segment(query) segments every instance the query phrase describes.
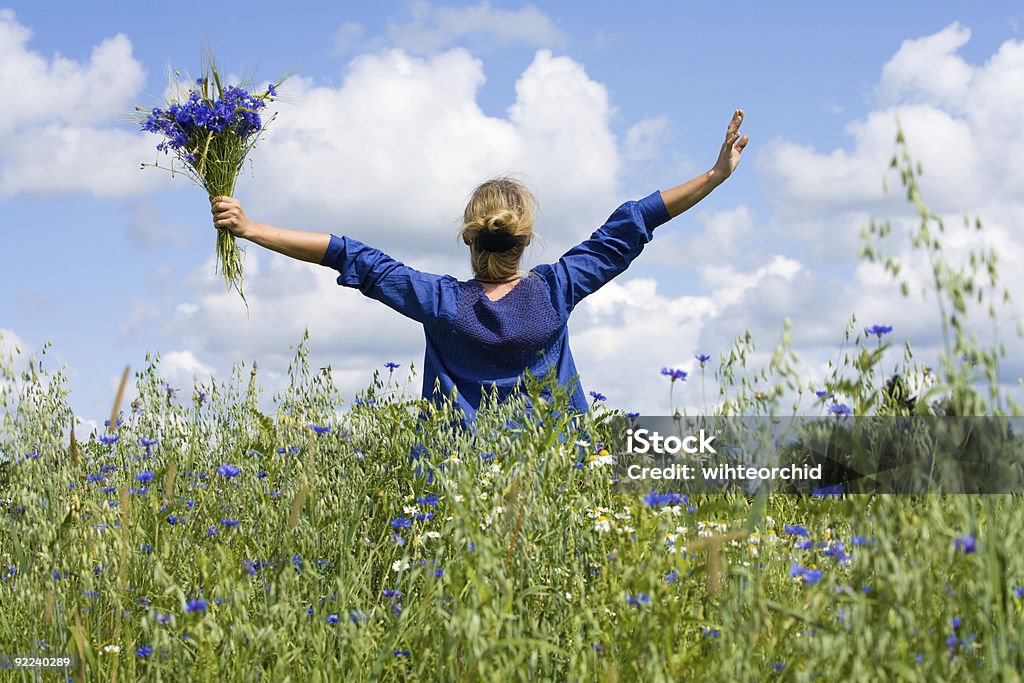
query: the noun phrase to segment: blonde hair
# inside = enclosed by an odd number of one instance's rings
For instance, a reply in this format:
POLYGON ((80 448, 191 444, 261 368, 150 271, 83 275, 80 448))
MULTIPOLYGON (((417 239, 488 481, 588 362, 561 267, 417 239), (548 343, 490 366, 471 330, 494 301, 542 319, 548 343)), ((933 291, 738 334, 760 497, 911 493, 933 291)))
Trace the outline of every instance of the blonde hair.
POLYGON ((511 177, 503 176, 486 181, 477 187, 471 195, 464 212, 463 225, 459 233, 462 239, 470 248, 471 262, 475 278, 483 282, 503 282, 511 280, 518 276, 521 256, 533 238, 533 219, 536 203, 532 193, 519 181, 511 177), (490 231, 516 243, 512 247, 501 251, 489 251, 478 246, 477 239, 483 231, 490 231))

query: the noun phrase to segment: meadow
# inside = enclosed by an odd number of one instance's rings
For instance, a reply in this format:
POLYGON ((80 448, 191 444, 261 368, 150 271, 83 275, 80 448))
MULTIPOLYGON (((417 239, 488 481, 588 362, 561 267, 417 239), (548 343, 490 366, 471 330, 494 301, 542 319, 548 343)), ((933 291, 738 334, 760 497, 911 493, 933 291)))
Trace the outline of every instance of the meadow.
MULTIPOLYGON (((342 397, 326 372, 311 370, 306 339, 296 345, 287 387, 263 410, 257 366, 239 363, 230 377, 198 385, 190 395, 166 384, 155 353, 134 376, 134 390, 115 398, 111 419, 100 434, 68 435, 74 416, 65 372, 33 357, 15 372, 13 356, 0 359, 0 654, 74 658, 67 670, 17 670, 0 655, 4 679, 316 681, 352 680, 505 681, 1018 680, 1024 667, 1024 512, 1019 495, 853 495, 837 491, 785 495, 746 491, 692 495, 658 486, 641 495, 619 491, 611 477, 621 413, 595 397, 592 412, 573 425, 557 386, 550 401, 539 401, 540 385, 531 383, 532 413, 515 400, 483 410, 472 431, 453 427, 453 414, 413 399, 389 366, 358 397, 342 397)), ((917 169, 901 145, 892 162, 921 221, 909 238, 932 266, 931 296, 946 346, 929 367, 892 344, 893 330, 850 323, 832 375, 817 386, 797 376, 787 326, 767 366, 747 368, 755 343, 747 332, 706 368, 721 389, 710 411, 719 416, 797 414, 792 396, 824 415, 1021 415, 999 385, 1000 343, 979 344, 969 315, 1003 299, 993 252, 978 251, 955 263, 943 248, 944 225, 921 201, 917 169)), ((882 251, 890 224, 866 227, 862 255, 900 277, 900 264, 882 251)), ((677 392, 683 377, 667 374, 670 392, 677 392)))

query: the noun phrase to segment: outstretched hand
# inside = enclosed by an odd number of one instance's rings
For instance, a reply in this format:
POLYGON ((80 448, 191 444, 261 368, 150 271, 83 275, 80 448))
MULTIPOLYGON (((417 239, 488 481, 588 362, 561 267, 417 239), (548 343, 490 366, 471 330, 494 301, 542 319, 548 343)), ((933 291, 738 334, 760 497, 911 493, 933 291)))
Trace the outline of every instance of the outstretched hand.
POLYGON ((720 181, 728 178, 737 167, 740 161, 740 156, 750 138, 744 134, 741 138, 739 129, 744 117, 743 109, 736 109, 727 129, 726 137, 713 170, 720 181))

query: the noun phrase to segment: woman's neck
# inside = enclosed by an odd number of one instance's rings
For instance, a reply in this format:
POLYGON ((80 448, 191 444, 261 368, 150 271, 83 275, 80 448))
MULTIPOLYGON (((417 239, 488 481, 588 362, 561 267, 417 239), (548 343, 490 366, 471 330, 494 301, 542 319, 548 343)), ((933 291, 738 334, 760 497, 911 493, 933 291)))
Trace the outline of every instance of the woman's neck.
POLYGON ((501 298, 513 289, 519 281, 521 277, 517 276, 512 279, 501 282, 491 282, 478 280, 485 294, 490 300, 495 301, 501 298))

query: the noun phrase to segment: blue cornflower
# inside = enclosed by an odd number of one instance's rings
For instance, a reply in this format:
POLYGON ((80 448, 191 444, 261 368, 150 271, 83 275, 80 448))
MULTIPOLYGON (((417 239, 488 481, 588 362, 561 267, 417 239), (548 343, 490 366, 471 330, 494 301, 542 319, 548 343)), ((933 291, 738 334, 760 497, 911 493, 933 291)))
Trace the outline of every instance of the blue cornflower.
POLYGON ((1016 598, 1020 599, 1024 599, 1024 587, 1015 587, 1014 590, 1014 594, 1016 598))
POLYGON ((177 524, 179 520, 178 516, 173 515, 169 515, 167 519, 168 523, 172 525, 177 524))
POLYGON ((393 649, 393 655, 395 656, 410 657, 412 653, 408 650, 402 649, 393 649))
POLYGON ((627 603, 632 606, 637 607, 648 604, 650 600, 649 596, 645 593, 639 593, 634 596, 631 594, 627 594, 627 603))
POLYGON ((394 528, 407 528, 412 526, 412 520, 406 518, 400 517, 390 521, 390 525, 394 528))
POLYGON ((784 524, 784 531, 789 534, 801 536, 805 537, 809 537, 809 531, 803 526, 799 524, 790 525, 788 524, 784 524))
POLYGON ((813 541, 808 539, 803 541, 798 542, 796 546, 800 550, 809 550, 813 548, 813 541))
POLYGON ((642 498, 642 502, 650 507, 655 508, 667 505, 673 506, 688 503, 688 499, 686 495, 671 492, 665 493, 650 492, 642 498))
POLYGON ((136 655, 140 657, 146 657, 150 656, 153 652, 153 648, 149 646, 141 646, 136 649, 136 655))
POLYGON ((240 468, 234 465, 228 464, 223 464, 217 468, 217 473, 226 478, 230 479, 240 474, 240 468))
POLYGON ((786 663, 779 662, 781 663, 776 663, 772 665, 772 669, 777 672, 780 672, 786 668, 786 663))
POLYGON ((696 354, 695 357, 699 362, 701 366, 701 368, 705 368, 705 363, 711 358, 710 355, 704 354, 696 354))
POLYGON ((437 506, 438 502, 437 496, 433 494, 428 495, 417 498, 417 503, 424 505, 437 506))
POLYGON ((309 428, 317 434, 320 435, 324 434, 330 431, 330 426, 319 426, 314 424, 310 424, 309 428))
POLYGON ((233 528, 239 526, 240 522, 236 520, 228 519, 221 519, 221 524, 229 528, 233 528))
POLYGON ((627 418, 632 419, 638 418, 641 414, 638 412, 627 412, 626 415, 627 418))
POLYGON ((891 332, 892 332, 893 328, 891 325, 873 325, 873 326, 865 328, 865 333, 869 335, 875 335, 880 338, 882 336, 891 332))
POLYGON ((138 473, 135 475, 136 480, 142 483, 149 483, 154 477, 154 473, 150 471, 146 470, 138 473))
POLYGON ((400 363, 390 362, 390 361, 384 363, 384 367, 392 371, 400 367, 400 363))
POLYGON ((956 618, 951 619, 950 623, 951 627, 955 630, 959 629, 961 625, 961 619, 958 617, 954 617, 956 618))
POLYGON ((205 613, 208 606, 208 600, 193 598, 188 601, 186 605, 186 611, 192 613, 198 612, 201 613, 205 613))
POLYGON ((433 575, 438 578, 443 577, 444 572, 444 568, 438 568, 433 571, 433 575))
POLYGON ((824 390, 815 390, 815 396, 820 399, 827 399, 834 398, 834 393, 828 392, 824 390))
POLYGON ((326 622, 330 624, 337 624, 339 621, 339 616, 336 614, 329 614, 326 618, 326 622))
POLYGON ((961 551, 965 554, 970 554, 975 552, 976 540, 974 536, 970 534, 965 534, 954 539, 954 550, 961 551))
POLYGON ((851 408, 845 404, 841 403, 834 403, 829 406, 829 413, 834 415, 841 416, 850 416, 854 413, 851 408))
POLYGON ((822 554, 826 556, 831 556, 840 562, 850 562, 851 556, 845 552, 845 547, 843 543, 839 541, 833 541, 826 550, 822 551, 822 554))
POLYGON ((111 445, 115 443, 120 439, 120 435, 107 436, 108 435, 101 435, 98 440, 105 445, 111 445))
POLYGON ((805 584, 816 584, 821 580, 822 574, 821 570, 817 569, 805 568, 794 562, 791 567, 789 574, 790 577, 800 577, 805 584))
POLYGON ((672 382, 679 380, 684 381, 686 380, 688 373, 680 369, 675 369, 663 367, 660 374, 670 377, 672 382))
POLYGON ((678 579, 678 572, 673 570, 664 577, 664 582, 668 584, 674 584, 678 579))
POLYGON ((277 96, 277 91, 275 85, 271 83, 270 85, 269 83, 267 90, 267 94, 272 97, 273 97, 277 96))
POLYGON ((382 593, 384 597, 388 597, 401 598, 402 596, 402 591, 395 589, 385 589, 382 593))
POLYGON ((589 394, 594 400, 596 402, 603 402, 607 400, 606 396, 598 392, 594 391, 590 391, 589 394))

